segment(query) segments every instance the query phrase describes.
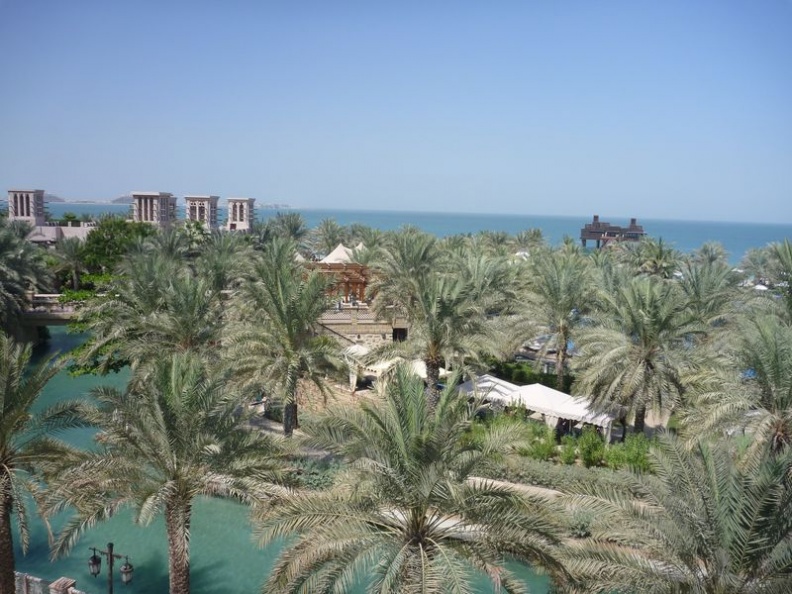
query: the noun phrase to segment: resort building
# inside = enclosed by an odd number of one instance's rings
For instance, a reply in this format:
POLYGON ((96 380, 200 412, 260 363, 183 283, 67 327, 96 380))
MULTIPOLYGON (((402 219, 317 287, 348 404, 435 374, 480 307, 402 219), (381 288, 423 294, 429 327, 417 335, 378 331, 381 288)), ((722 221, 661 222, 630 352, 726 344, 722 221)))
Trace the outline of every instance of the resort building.
POLYGON ((254 207, 255 199, 251 198, 228 198, 228 219, 226 225, 226 230, 246 231, 250 231, 255 221, 255 216, 254 207))
POLYGON ((45 196, 44 190, 27 190, 13 189, 8 191, 8 220, 13 221, 21 221, 29 224, 33 229, 26 239, 34 243, 52 245, 62 239, 73 237, 84 239, 95 225, 90 222, 81 222, 75 221, 67 225, 60 225, 46 221, 45 196))
POLYGON ((33 226, 42 226, 46 224, 45 217, 44 194, 44 190, 25 190, 13 189, 8 191, 8 219, 28 222, 33 226))
POLYGON ((150 223, 160 228, 168 228, 176 221, 176 206, 177 198, 170 193, 164 192, 132 192, 133 204, 133 221, 150 223))
POLYGON ((586 247, 588 240, 595 241, 597 248, 603 247, 611 242, 632 241, 638 241, 646 234, 642 226, 637 224, 637 218, 630 219, 630 225, 626 227, 611 224, 607 222, 600 221, 598 215, 594 215, 592 223, 585 224, 581 231, 580 239, 583 247, 586 247))
POLYGON ((186 220, 191 221, 196 221, 202 223, 207 230, 214 230, 218 228, 218 203, 219 197, 211 195, 192 195, 185 196, 186 208, 186 220))

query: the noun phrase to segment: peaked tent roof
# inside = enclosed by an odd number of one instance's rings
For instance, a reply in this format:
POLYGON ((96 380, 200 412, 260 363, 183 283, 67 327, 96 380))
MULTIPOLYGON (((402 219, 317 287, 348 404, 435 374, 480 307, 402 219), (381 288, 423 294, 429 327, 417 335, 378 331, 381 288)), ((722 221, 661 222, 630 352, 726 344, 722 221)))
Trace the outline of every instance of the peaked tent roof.
POLYGON ((598 413, 592 410, 585 398, 572 396, 540 384, 531 384, 519 388, 516 395, 519 402, 529 410, 541 413, 550 416, 592 424, 603 427, 608 427, 615 420, 615 416, 607 413, 598 413))
POLYGON ((343 245, 343 243, 339 243, 337 247, 333 251, 320 261, 320 263, 352 263, 352 258, 353 250, 343 245))

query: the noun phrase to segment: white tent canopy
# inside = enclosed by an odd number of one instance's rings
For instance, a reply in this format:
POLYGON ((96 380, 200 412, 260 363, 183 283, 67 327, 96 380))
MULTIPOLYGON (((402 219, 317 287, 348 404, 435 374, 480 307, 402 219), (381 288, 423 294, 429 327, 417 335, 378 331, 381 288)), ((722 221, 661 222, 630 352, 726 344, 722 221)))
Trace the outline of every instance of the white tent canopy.
POLYGON ((352 261, 353 250, 345 246, 340 242, 333 251, 320 261, 320 263, 332 264, 347 263, 351 263, 352 261))
POLYGON ((353 344, 343 350, 343 355, 347 358, 360 359, 366 356, 370 351, 370 349, 364 345, 360 344, 353 344))
MULTIPOLYGON (((378 378, 398 364, 406 361, 400 357, 398 357, 388 360, 379 361, 365 367, 365 372, 378 378)), ((411 371, 423 379, 427 379, 426 364, 422 361, 417 359, 410 362, 408 366, 411 371)), ((440 367, 439 377, 447 377, 448 371, 440 367)))
POLYGON ((470 396, 477 396, 492 400, 496 400, 506 405, 510 405, 516 403, 516 397, 519 386, 493 376, 487 374, 479 376, 464 383, 459 386, 459 391, 470 396))
POLYGON ((607 413, 600 413, 593 411, 585 398, 572 396, 540 384, 518 386, 489 375, 483 375, 461 385, 460 391, 467 394, 477 394, 491 400, 497 400, 509 406, 523 406, 528 410, 543 415, 548 425, 554 426, 559 418, 594 425, 604 428, 609 435, 615 416, 607 413))
POLYGON ((540 384, 532 384, 518 388, 517 401, 527 409, 542 414, 547 418, 565 419, 595 425, 609 430, 616 417, 607 413, 599 413, 592 410, 585 398, 572 396, 540 384))

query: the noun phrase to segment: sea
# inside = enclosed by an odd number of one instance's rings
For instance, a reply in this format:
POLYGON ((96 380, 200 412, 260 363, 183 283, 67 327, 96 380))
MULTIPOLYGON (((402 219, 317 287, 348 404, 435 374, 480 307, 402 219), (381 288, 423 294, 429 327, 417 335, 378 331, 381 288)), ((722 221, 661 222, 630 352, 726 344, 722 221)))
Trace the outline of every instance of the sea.
MULTIPOLYGON (((592 216, 548 216, 517 214, 475 214, 469 213, 372 210, 311 209, 294 208, 284 212, 297 212, 302 215, 308 227, 316 227, 323 219, 334 219, 340 226, 356 223, 384 230, 394 230, 406 225, 416 226, 439 237, 460 234, 474 234, 485 230, 513 234, 530 229, 539 228, 550 245, 557 245, 567 236, 578 240, 581 227, 592 220, 592 216)), ((706 242, 719 242, 726 250, 733 265, 737 265, 749 249, 763 247, 770 243, 792 238, 792 224, 779 224, 677 220, 641 219, 637 222, 642 225, 649 236, 662 239, 673 247, 685 253, 693 251, 706 242)), ((66 212, 97 217, 104 213, 123 215, 130 213, 130 205, 65 202, 46 204, 52 218, 61 218, 66 212)), ((600 216, 600 220, 626 226, 629 222, 629 212, 624 217, 600 216)), ((258 208, 256 212, 257 220, 265 220, 276 215, 280 211, 258 208)), ((219 216, 221 221, 225 220, 227 211, 221 206, 219 216)), ((179 216, 184 217, 183 206, 179 216)))

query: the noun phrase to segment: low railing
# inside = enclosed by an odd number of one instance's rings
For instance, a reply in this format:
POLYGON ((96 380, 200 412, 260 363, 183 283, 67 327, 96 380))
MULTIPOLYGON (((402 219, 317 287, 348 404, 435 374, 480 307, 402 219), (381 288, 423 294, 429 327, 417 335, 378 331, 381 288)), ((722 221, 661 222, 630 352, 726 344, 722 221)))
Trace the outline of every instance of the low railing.
POLYGON ((84 592, 75 588, 76 581, 70 578, 62 577, 52 582, 48 582, 40 578, 23 573, 15 572, 15 584, 16 594, 85 594, 84 592))

